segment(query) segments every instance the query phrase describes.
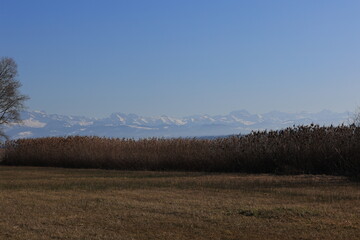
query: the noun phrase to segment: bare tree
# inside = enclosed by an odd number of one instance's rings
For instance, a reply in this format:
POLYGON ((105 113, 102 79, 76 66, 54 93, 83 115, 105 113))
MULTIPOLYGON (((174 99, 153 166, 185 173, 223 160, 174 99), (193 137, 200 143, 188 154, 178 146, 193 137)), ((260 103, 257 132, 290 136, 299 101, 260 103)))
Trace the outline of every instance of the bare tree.
POLYGON ((7 124, 14 122, 20 122, 20 111, 24 109, 24 103, 28 98, 28 96, 21 94, 19 90, 21 83, 17 79, 17 63, 11 58, 5 57, 0 59, 0 137, 6 137, 1 127, 7 124))
POLYGON ((357 107, 354 112, 349 115, 349 125, 353 125, 357 127, 360 127, 360 107, 357 107))

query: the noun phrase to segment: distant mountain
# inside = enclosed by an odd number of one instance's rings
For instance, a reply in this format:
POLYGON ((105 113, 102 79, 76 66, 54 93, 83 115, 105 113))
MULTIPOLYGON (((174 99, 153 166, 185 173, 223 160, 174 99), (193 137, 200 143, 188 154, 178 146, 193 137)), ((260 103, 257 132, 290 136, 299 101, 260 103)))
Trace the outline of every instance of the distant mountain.
POLYGON ((22 138, 29 138, 53 136, 67 136, 71 135, 90 136, 98 136, 128 138, 167 137, 187 137, 216 136, 236 134, 245 134, 251 132, 252 130, 279 129, 294 125, 310 124, 313 123, 321 125, 337 125, 349 122, 350 112, 337 113, 327 110, 316 113, 303 112, 295 113, 289 113, 274 111, 263 114, 252 114, 245 110, 231 112, 227 115, 220 115, 212 116, 204 114, 179 118, 168 117, 164 115, 157 117, 149 117, 139 116, 135 114, 113 113, 108 117, 100 119, 76 116, 69 116, 53 114, 48 114, 41 111, 26 111, 22 112, 21 116, 23 120, 22 124, 13 124, 6 126, 5 133, 13 139, 22 138))

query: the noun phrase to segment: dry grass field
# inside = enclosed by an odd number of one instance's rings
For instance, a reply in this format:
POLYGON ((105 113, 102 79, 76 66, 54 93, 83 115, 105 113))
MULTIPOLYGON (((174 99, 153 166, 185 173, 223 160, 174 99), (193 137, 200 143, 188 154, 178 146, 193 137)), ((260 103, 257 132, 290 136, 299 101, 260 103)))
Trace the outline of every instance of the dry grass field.
POLYGON ((111 170, 94 170, 0 166, 0 239, 122 239, 126 240, 137 239, 223 239, 360 239, 360 188, 358 183, 350 181, 343 177, 316 175, 281 176, 267 175, 225 174, 185 172, 135 172, 111 170))

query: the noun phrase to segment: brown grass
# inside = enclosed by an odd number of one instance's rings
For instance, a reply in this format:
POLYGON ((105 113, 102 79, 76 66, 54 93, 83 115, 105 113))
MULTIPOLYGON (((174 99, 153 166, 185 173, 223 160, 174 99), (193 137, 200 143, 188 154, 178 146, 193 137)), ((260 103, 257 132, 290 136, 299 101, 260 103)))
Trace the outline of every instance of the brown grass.
POLYGON ((20 167, 8 167, 0 166, 0 239, 28 240, 55 239, 179 239, 270 239, 360 239, 360 189, 358 184, 341 177, 317 175, 278 176, 266 175, 222 174, 179 172, 152 172, 144 171, 130 172, 122 171, 20 167))
POLYGON ((270 131, 254 132, 245 136, 236 136, 211 140, 197 139, 144 139, 140 140, 124 139, 111 139, 95 137, 75 137, 55 138, 23 139, 6 142, 5 154, 2 164, 21 166, 45 166, 75 168, 94 168, 132 170, 161 170, 223 172, 269 173, 294 174, 326 174, 356 176, 360 173, 360 128, 355 126, 321 127, 315 125, 295 127, 277 131, 270 131))

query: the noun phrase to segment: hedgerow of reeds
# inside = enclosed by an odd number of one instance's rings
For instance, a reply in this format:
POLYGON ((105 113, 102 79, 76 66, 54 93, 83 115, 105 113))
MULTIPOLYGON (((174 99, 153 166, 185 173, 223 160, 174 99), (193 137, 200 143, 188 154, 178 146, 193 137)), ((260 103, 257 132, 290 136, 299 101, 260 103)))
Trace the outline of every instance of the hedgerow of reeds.
POLYGON ((302 173, 317 174, 357 175, 360 170, 360 129, 354 125, 348 126, 339 126, 321 127, 313 124, 308 126, 299 126, 273 131, 258 131, 242 136, 234 136, 210 140, 193 138, 189 139, 178 138, 174 139, 151 138, 138 140, 128 139, 112 139, 96 137, 79 137, 79 136, 13 140, 6 143, 4 157, 1 164, 10 165, 45 166, 79 168, 95 168, 133 170, 168 170, 191 171, 236 172, 298 174, 302 173))

